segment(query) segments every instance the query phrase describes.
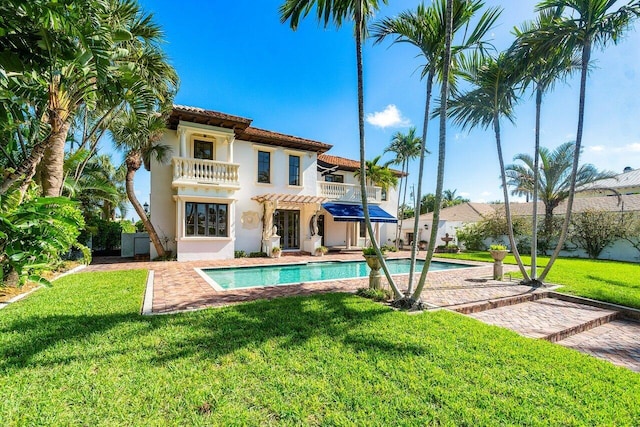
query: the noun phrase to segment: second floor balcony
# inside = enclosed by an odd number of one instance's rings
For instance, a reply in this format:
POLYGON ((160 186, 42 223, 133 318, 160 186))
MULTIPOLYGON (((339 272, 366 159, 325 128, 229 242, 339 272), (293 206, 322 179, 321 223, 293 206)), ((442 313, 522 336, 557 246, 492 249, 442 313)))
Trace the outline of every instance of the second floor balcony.
POLYGON ((186 186, 215 186, 229 188, 239 188, 240 184, 239 177, 239 165, 237 164, 217 161, 191 158, 177 157, 172 158, 173 172, 173 176, 172 183, 173 187, 186 186))
MULTIPOLYGON (((360 185, 331 182, 318 182, 319 190, 319 196, 327 197, 328 199, 337 201, 360 202, 361 200, 361 192, 360 185)), ((382 202, 382 187, 368 186, 366 188, 368 202, 377 203, 382 202)))

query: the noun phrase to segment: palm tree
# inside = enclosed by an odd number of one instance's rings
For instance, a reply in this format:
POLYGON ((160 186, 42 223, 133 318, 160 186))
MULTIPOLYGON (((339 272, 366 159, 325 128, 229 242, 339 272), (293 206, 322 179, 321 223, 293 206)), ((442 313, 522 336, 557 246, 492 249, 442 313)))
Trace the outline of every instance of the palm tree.
POLYGON ((448 207, 453 206, 464 203, 470 200, 462 197, 463 196, 456 195, 457 190, 453 190, 444 190, 443 195, 443 207, 448 207))
POLYGON ((513 58, 502 52, 497 58, 487 58, 477 67, 469 68, 468 78, 476 86, 470 92, 456 96, 450 101, 449 112, 455 123, 464 129, 479 126, 486 128, 492 126, 494 131, 499 162, 510 246, 524 280, 528 282, 530 278, 522 262, 515 242, 509 200, 501 141, 500 118, 504 117, 513 122, 513 106, 517 99, 518 74, 513 63, 513 58))
MULTIPOLYGON (((37 43, 47 61, 33 73, 26 73, 15 80, 18 91, 25 94, 29 104, 36 105, 31 109, 47 130, 44 138, 34 143, 30 148, 30 152, 0 188, 0 194, 19 180, 29 181, 33 176, 37 165, 41 163, 43 191, 45 195, 56 196, 61 194, 64 181, 64 160, 67 137, 75 117, 81 108, 93 111, 105 111, 105 117, 111 118, 113 110, 127 108, 140 112, 166 100, 154 86, 164 84, 165 69, 152 68, 162 63, 157 58, 163 56, 159 48, 162 33, 149 15, 144 14, 135 2, 128 0, 99 1, 95 0, 80 0, 70 9, 66 3, 35 0, 27 13, 32 15, 33 25, 25 35, 27 41, 31 33, 44 34, 40 38, 46 42, 37 43)), ((102 129, 108 126, 103 120, 96 120, 102 129)))
MULTIPOLYGON (((416 46, 426 61, 421 77, 426 77, 426 94, 418 182, 416 201, 422 198, 422 185, 430 105, 434 78, 446 76, 447 85, 456 83, 447 69, 452 64, 446 63, 447 72, 445 74, 445 56, 447 30, 453 35, 459 30, 467 27, 473 15, 485 5, 482 1, 448 0, 436 0, 429 7, 420 4, 415 12, 409 11, 401 13, 397 18, 387 18, 373 25, 373 34, 377 44, 389 36, 395 36, 394 43, 403 42, 416 46)), ((498 9, 489 9, 480 18, 474 30, 466 33, 460 45, 451 48, 449 54, 455 56, 470 48, 485 49, 482 40, 493 25, 500 13, 498 9)), ((408 294, 412 293, 413 273, 417 251, 417 243, 414 238, 412 249, 408 294)), ((444 169, 445 144, 440 147, 438 164, 444 169)), ((418 231, 419 219, 416 214, 414 222, 414 236, 418 231)), ((439 179, 444 177, 443 172, 438 171, 439 179)), ((430 263, 426 262, 425 266, 428 271, 430 263)), ((439 187, 442 191, 442 182, 439 187)))
POLYGON ((566 47, 560 46, 546 52, 544 56, 536 55, 530 44, 526 43, 525 34, 533 33, 546 27, 559 17, 560 9, 541 11, 535 21, 522 25, 520 29, 514 29, 515 34, 518 38, 512 47, 513 55, 517 58, 516 62, 522 64, 523 80, 523 87, 533 85, 535 94, 535 127, 534 160, 532 181, 534 185, 525 190, 518 186, 512 191, 512 195, 526 196, 527 201, 532 197, 532 236, 531 259, 531 281, 538 284, 537 276, 538 226, 537 221, 539 169, 541 104, 544 94, 553 88, 555 82, 568 76, 571 72, 580 67, 580 58, 565 51, 566 47))
MULTIPOLYGON (((554 234, 553 213, 555 208, 569 197, 573 154, 575 147, 575 142, 565 142, 552 151, 544 147, 539 148, 539 160, 541 164, 536 175, 536 161, 530 155, 520 153, 514 156, 514 160, 521 163, 506 165, 507 184, 513 189, 511 194, 533 194, 535 187, 539 188, 539 200, 544 204, 545 208, 543 235, 548 239, 554 234)), ((576 185, 580 187, 597 180, 616 176, 611 172, 600 172, 592 164, 582 164, 577 172, 576 185)))
POLYGON ((366 192, 366 163, 364 117, 363 61, 362 56, 362 40, 366 35, 366 20, 379 9, 380 3, 387 4, 387 0, 337 0, 333 1, 317 0, 286 0, 280 7, 281 22, 289 21, 290 26, 293 30, 297 29, 300 19, 306 17, 315 6, 318 21, 323 23, 326 29, 332 21, 339 28, 345 20, 354 20, 357 73, 358 97, 358 114, 360 161, 360 169, 365 171, 360 177, 361 197, 365 222, 370 236, 372 236, 371 243, 384 271, 386 277, 396 297, 401 298, 402 294, 397 287, 391 276, 378 244, 374 237, 373 228, 370 219, 366 192))
MULTIPOLYGON (((394 187, 398 184, 398 179, 391 169, 388 168, 388 163, 381 165, 378 164, 381 158, 381 154, 373 159, 366 161, 365 176, 367 185, 373 185, 378 186, 387 191, 390 187, 394 187)), ((354 177, 359 178, 362 176, 360 168, 354 171, 354 177)))
POLYGON ((407 178, 410 161, 416 158, 420 155, 421 151, 422 142, 421 138, 415 135, 416 131, 416 127, 411 127, 406 135, 401 132, 396 132, 392 137, 390 145, 386 148, 384 152, 390 152, 395 153, 396 157, 392 163, 401 165, 402 176, 400 186, 400 190, 402 193, 402 184, 404 181, 404 189, 402 199, 398 198, 398 203, 397 210, 400 223, 396 233, 396 248, 400 237, 399 235, 402 228, 403 216, 401 213, 400 207, 406 204, 406 195, 408 184, 407 178))
POLYGON ((551 24, 526 35, 523 39, 534 46, 536 55, 540 57, 545 56, 548 51, 560 46, 567 50, 581 52, 581 72, 577 129, 566 214, 557 245, 547 265, 538 279, 542 282, 555 262, 564 244, 569 227, 579 167, 579 160, 582 143, 586 94, 586 84, 592 49, 599 47, 603 48, 610 42, 617 43, 621 35, 629 25, 632 19, 640 15, 640 4, 637 0, 630 1, 612 12, 612 8, 619 2, 612 0, 543 0, 537 6, 538 11, 552 10, 558 17, 551 24))
POLYGON ((143 223, 156 250, 159 257, 166 257, 166 252, 154 227, 136 196, 134 188, 134 180, 135 174, 144 163, 145 169, 150 170, 151 159, 155 158, 159 163, 165 163, 170 159, 172 150, 170 146, 158 144, 166 128, 166 114, 155 113, 139 114, 132 112, 124 112, 113 121, 111 127, 111 133, 116 146, 125 152, 126 177, 125 181, 126 191, 129 200, 143 223))

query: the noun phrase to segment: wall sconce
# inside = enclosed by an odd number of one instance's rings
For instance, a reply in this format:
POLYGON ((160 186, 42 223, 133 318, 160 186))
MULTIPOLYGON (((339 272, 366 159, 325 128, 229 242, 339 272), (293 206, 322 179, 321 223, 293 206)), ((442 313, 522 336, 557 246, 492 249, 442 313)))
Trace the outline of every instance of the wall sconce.
POLYGON ((424 224, 424 229, 427 230, 428 230, 429 225, 428 224, 424 224))
POLYGON ((147 214, 149 213, 149 205, 146 201, 143 205, 144 212, 147 214))

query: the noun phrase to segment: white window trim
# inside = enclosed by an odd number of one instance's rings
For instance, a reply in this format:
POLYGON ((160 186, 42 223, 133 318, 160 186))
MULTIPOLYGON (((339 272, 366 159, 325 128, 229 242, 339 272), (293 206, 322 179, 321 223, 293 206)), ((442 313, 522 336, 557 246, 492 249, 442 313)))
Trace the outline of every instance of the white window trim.
MULTIPOLYGON (((212 151, 212 160, 217 160, 216 151, 217 153, 217 138, 214 136, 203 134, 193 133, 195 134, 190 134, 189 139, 190 143, 188 148, 190 157, 195 159, 195 141, 197 140, 207 142, 213 142, 212 151)), ((201 159, 204 160, 210 160, 208 159, 201 159)))
POLYGON ((287 155, 287 162, 286 166, 287 170, 287 187, 292 188, 299 189, 304 187, 304 175, 303 171, 304 171, 303 165, 304 157, 300 153, 302 152, 297 152, 288 150, 284 150, 287 155), (291 156, 298 157, 299 159, 299 169, 298 173, 299 173, 298 179, 299 183, 298 185, 292 185, 288 183, 290 178, 289 173, 289 164, 291 156))
POLYGON ((273 163, 274 154, 277 150, 277 147, 271 147, 253 144, 253 148, 255 152, 254 161, 254 183, 259 186, 274 186, 273 163), (266 183, 258 181, 258 170, 259 152, 270 152, 269 165, 269 170, 270 174, 269 179, 270 182, 266 183))

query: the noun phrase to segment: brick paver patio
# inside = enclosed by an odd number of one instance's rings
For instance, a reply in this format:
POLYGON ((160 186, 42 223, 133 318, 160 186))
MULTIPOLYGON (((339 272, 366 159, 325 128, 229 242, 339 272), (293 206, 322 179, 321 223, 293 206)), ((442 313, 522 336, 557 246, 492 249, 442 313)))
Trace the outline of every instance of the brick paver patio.
MULTIPOLYGON (((470 316, 488 323, 508 328, 529 337, 550 339, 560 344, 628 368, 640 373, 640 323, 626 320, 617 320, 598 326, 615 318, 615 313, 610 310, 534 295, 547 291, 517 284, 516 280, 495 281, 491 279, 493 268, 491 264, 464 261, 470 268, 430 272, 422 298, 429 306, 468 312, 470 316), (497 308, 487 306, 498 305, 504 299, 520 302, 497 308), (567 337, 562 332, 575 328, 577 335, 567 337), (580 326, 589 323, 595 328, 583 332, 580 326), (518 299, 536 299, 532 301, 523 302, 518 299)), ((98 260, 84 271, 104 271, 126 269, 147 269, 153 272, 153 294, 151 307, 153 315, 222 306, 259 299, 270 299, 283 296, 306 295, 327 292, 355 292, 358 288, 367 287, 368 279, 364 278, 236 290, 217 291, 196 272, 194 268, 298 263, 339 260, 363 260, 360 253, 327 255, 322 258, 306 256, 284 256, 278 259, 266 258, 253 259, 249 258, 219 261, 195 262, 128 262, 117 258, 98 260)), ((406 289, 407 274, 393 277, 401 289, 406 289)), ((506 277, 518 268, 514 266, 505 266, 506 277)), ((407 257, 406 253, 390 254, 390 257, 407 257)), ((450 262, 459 262, 454 260, 444 260, 450 262)))

